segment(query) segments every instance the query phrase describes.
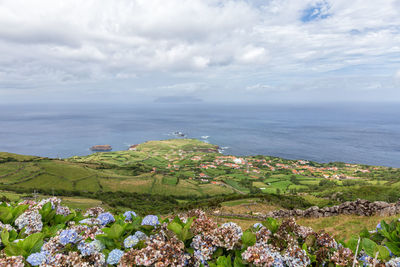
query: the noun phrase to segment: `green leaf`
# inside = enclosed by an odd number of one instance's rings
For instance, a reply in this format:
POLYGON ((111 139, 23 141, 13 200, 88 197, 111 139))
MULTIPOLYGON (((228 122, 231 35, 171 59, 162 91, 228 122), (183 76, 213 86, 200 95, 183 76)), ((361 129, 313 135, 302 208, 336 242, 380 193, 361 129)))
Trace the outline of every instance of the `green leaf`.
POLYGON ((385 244, 392 253, 397 256, 400 256, 400 246, 393 242, 385 242, 385 244))
POLYGON ((7 207, 0 207, 0 221, 4 223, 4 224, 8 224, 12 222, 13 216, 9 208, 7 207))
POLYGON ((20 216, 29 206, 27 205, 20 205, 16 207, 12 210, 13 222, 14 222, 16 218, 20 216))
POLYGON ((43 206, 41 210, 39 211, 42 216, 45 217, 52 211, 52 207, 51 202, 49 202, 44 205, 43 206))
POLYGON ((10 245, 9 244, 9 236, 10 236, 9 232, 5 229, 4 228, 1 234, 1 242, 6 246, 10 245))
POLYGON ((219 256, 223 255, 223 249, 219 247, 220 248, 216 248, 218 249, 213 253, 212 258, 214 258, 214 259, 219 257, 219 256))
POLYGON ((368 230, 369 229, 364 228, 360 233, 360 237, 363 238, 370 238, 371 235, 370 234, 368 230))
POLYGON ((190 239, 194 236, 190 230, 191 229, 184 228, 181 233, 180 238, 183 242, 184 242, 189 239, 190 239))
POLYGON ((26 251, 18 247, 16 243, 10 243, 9 246, 5 247, 5 249, 4 250, 7 256, 15 256, 22 255, 26 254, 26 251))
POLYGON ((183 227, 184 225, 184 224, 180 219, 178 216, 175 216, 172 222, 173 222, 177 223, 183 227))
POLYGON ((253 246, 256 242, 256 236, 255 234, 250 231, 252 230, 246 230, 243 234, 241 238, 242 239, 242 243, 247 247, 249 246, 253 246))
POLYGON ((347 247, 353 251, 353 253, 355 253, 357 248, 358 240, 359 239, 355 237, 351 237, 347 243, 346 242, 346 247, 347 247))
POLYGON ((15 230, 11 230, 13 231, 9 232, 9 242, 12 242, 17 239, 18 235, 18 234, 15 230))
POLYGON ((241 252, 240 251, 236 251, 235 255, 234 266, 235 267, 242 267, 246 266, 242 259, 241 254, 241 252))
POLYGON ((379 256, 378 254, 379 259, 381 259, 386 260, 390 258, 390 254, 389 250, 385 247, 380 245, 377 246, 377 251, 379 252, 379 256))
POLYGON ((183 228, 178 222, 172 221, 168 226, 167 228, 172 231, 177 235, 179 236, 181 233, 183 228))
POLYGON ((111 249, 111 250, 115 248, 115 246, 114 241, 106 236, 102 235, 97 235, 96 238, 98 240, 103 244, 109 249, 111 249))
POLYGON ((217 259, 217 263, 216 261, 218 267, 230 267, 232 266, 231 261, 231 259, 230 254, 228 257, 222 256, 221 256, 217 259))
POLYGON ((190 217, 192 218, 189 218, 184 226, 184 228, 189 229, 190 229, 190 228, 194 221, 195 217, 190 217))
POLYGON ((22 248, 27 252, 31 252, 34 247, 37 246, 38 242, 40 244, 40 248, 43 243, 43 234, 41 233, 35 233, 25 238, 22 242, 22 248))
POLYGON ((189 247, 190 248, 186 248, 186 252, 192 255, 194 254, 194 249, 189 247))
POLYGON ((361 242, 362 246, 367 255, 373 258, 375 258, 376 248, 377 250, 377 244, 373 241, 367 238, 363 238, 361 242))
POLYGON ((278 230, 279 226, 279 225, 276 219, 270 217, 266 219, 267 220, 261 223, 266 227, 274 234, 278 230))

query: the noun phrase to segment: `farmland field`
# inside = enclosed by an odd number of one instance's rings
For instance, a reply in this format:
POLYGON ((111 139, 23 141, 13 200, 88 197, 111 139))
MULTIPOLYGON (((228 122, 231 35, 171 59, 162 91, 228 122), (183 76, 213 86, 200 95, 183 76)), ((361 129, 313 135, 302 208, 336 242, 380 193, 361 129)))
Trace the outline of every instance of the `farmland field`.
MULTIPOLYGON (((214 197, 219 198, 237 194, 242 195, 267 194, 298 195, 310 204, 323 206, 364 197, 370 200, 396 201, 400 196, 400 170, 386 167, 339 163, 320 163, 285 159, 260 155, 243 157, 219 154, 217 146, 194 139, 172 139, 160 141, 150 141, 136 146, 135 150, 96 153, 86 156, 77 156, 65 159, 53 159, 0 152, 0 189, 15 192, 31 193, 37 191, 46 194, 54 194, 70 196, 78 196, 82 194, 94 194, 94 198, 102 198, 101 194, 113 192, 124 194, 138 194, 168 197, 175 197, 174 202, 189 203, 188 199, 195 201, 214 197)), ((129 205, 121 201, 114 205, 129 205)), ((117 199, 109 198, 109 202, 117 199)))

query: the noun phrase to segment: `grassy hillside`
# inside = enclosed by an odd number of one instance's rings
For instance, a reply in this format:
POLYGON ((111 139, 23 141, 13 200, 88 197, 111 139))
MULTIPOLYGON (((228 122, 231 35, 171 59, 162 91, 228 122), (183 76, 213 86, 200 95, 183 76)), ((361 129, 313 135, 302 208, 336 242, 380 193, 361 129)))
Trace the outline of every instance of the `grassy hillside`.
POLYGON ((151 195, 163 197, 173 197, 178 201, 189 203, 235 194, 244 198, 257 194, 299 195, 302 199, 311 205, 324 206, 358 198, 372 200, 396 201, 400 196, 400 170, 393 168, 342 163, 338 162, 325 164, 300 160, 290 160, 266 156, 256 156, 240 157, 219 154, 217 146, 193 139, 174 139, 159 141, 151 141, 138 145, 135 150, 125 151, 95 153, 88 156, 77 156, 63 160, 21 155, 0 152, 0 189, 23 193, 31 193, 36 190, 49 195, 81 196, 99 198, 102 193, 119 192, 124 199, 131 194, 151 195))

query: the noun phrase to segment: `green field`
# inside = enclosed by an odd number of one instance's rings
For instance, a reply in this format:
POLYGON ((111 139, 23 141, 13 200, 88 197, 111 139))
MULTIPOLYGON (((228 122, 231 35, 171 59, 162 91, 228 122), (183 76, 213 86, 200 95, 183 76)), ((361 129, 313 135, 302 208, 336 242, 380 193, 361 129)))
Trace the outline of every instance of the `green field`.
MULTIPOLYGON (((303 162, 267 156, 258 156, 238 157, 219 154, 217 146, 193 139, 170 139, 172 140, 151 141, 138 145, 134 151, 99 152, 86 156, 77 156, 65 159, 53 159, 0 152, 0 189, 10 192, 31 193, 35 190, 45 194, 52 194, 77 197, 83 194, 96 194, 97 199, 101 193, 118 192, 125 194, 138 194, 173 197, 180 201, 194 200, 237 194, 241 195, 264 194, 300 195, 305 199, 318 205, 364 198, 372 200, 396 201, 400 196, 400 170, 395 168, 339 163, 329 163, 303 162)), ((115 205, 126 205, 122 202, 115 205)))

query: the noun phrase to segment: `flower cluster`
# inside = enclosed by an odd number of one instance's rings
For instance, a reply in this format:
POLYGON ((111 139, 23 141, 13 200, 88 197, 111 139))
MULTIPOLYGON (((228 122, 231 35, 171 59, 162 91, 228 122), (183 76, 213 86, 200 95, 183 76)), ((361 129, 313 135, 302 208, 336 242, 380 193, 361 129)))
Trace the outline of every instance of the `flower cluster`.
POLYGON ((42 219, 42 218, 38 210, 28 210, 22 214, 15 220, 15 224, 18 228, 20 230, 25 227, 25 233, 29 235, 30 234, 41 231, 43 226, 42 219))
POLYGON ((205 212, 200 210, 194 210, 189 212, 185 215, 181 217, 185 219, 189 217, 195 217, 195 219, 191 227, 192 232, 196 235, 198 234, 207 233, 211 233, 218 227, 217 223, 210 218, 206 216, 205 212))
POLYGON ((124 247, 127 248, 131 248, 137 245, 139 241, 139 238, 135 235, 131 235, 127 237, 124 241, 124 247))
POLYGON ((61 203, 61 199, 60 199, 56 197, 52 197, 50 198, 44 199, 37 203, 34 207, 35 209, 40 210, 45 204, 50 203, 51 203, 52 209, 56 209, 61 203))
POLYGON ((21 256, 13 256, 5 258, 0 258, 0 266, 9 267, 23 267, 25 266, 24 262, 24 258, 21 256))
POLYGON ((107 263, 112 265, 117 264, 118 264, 120 260, 124 253, 123 251, 118 249, 113 249, 109 254, 107 259, 107 263))
POLYGON ((140 231, 136 231, 135 236, 140 240, 145 240, 147 237, 148 236, 144 233, 140 231))
POLYGON ((354 256, 353 252, 348 248, 341 247, 337 251, 336 250, 331 258, 331 259, 336 265, 343 266, 347 266, 351 263, 353 262, 354 256))
MULTIPOLYGON (((103 267, 111 265, 122 267, 133 266, 211 266, 229 264, 225 261, 231 259, 231 265, 292 267, 311 266, 352 266, 354 262, 357 266, 400 267, 400 259, 390 253, 389 259, 383 258, 374 259, 367 247, 360 248, 356 257, 351 249, 345 244, 339 243, 326 232, 314 232, 311 228, 298 225, 292 218, 280 222, 270 218, 262 224, 257 223, 244 232, 240 226, 232 222, 219 225, 199 209, 178 215, 180 219, 172 221, 167 219, 161 223, 156 215, 145 216, 142 220, 135 212, 129 211, 119 215, 114 215, 99 208, 88 209, 85 219, 80 213, 72 212, 76 217, 70 220, 71 216, 65 217, 56 216, 55 213, 66 215, 71 214, 71 210, 62 206, 59 200, 54 198, 37 202, 24 202, 30 207, 13 221, 0 222, 0 229, 13 232, 7 236, 2 234, 2 238, 11 238, 8 242, 4 240, 0 254, 0 266, 15 266, 19 267, 24 265, 45 267, 52 266, 93 266, 103 267), (36 234, 28 242, 24 243, 29 235, 43 230, 44 235, 36 234), (28 248, 36 237, 42 239, 33 248, 28 248), (19 253, 18 246, 28 247, 19 253), (60 219, 64 219, 64 223, 58 224, 60 219), (25 255, 26 251, 30 251, 30 255, 25 255), (15 256, 20 254, 26 257, 15 256)), ((389 225, 382 223, 371 237, 369 243, 384 239, 380 234, 397 229, 398 224, 389 225)), ((377 241, 381 250, 387 245, 394 252, 398 251, 387 243, 377 241)), ((391 232, 386 238, 399 238, 397 233, 391 232)))
POLYGON ((194 255, 199 261, 204 262, 207 260, 211 259, 212 255, 216 250, 217 248, 215 245, 217 242, 216 238, 213 235, 209 234, 206 234, 202 235, 196 235, 193 239, 191 245, 191 247, 195 249, 195 253, 194 255))
POLYGON ((248 262, 256 266, 284 266, 284 260, 281 254, 273 249, 272 247, 264 243, 256 243, 254 246, 248 247, 246 251, 242 253, 242 258, 248 262))
POLYGON ((138 216, 137 215, 134 211, 127 211, 123 214, 125 218, 125 221, 131 221, 133 218, 134 217, 138 216))
POLYGON ((60 233, 59 238, 59 242, 63 245, 65 246, 66 245, 69 243, 75 244, 73 243, 75 243, 81 239, 77 232, 74 230, 64 230, 60 233))
POLYGON ((214 230, 214 236, 216 239, 215 245, 219 247, 222 247, 231 250, 240 245, 239 243, 242 235, 243 234, 242 230, 236 223, 230 222, 229 223, 225 223, 220 227, 214 230))
POLYGON ((77 247, 80 252, 82 256, 89 256, 93 254, 97 251, 95 245, 92 243, 90 243, 80 242, 77 247))
POLYGON ((144 225, 155 226, 159 224, 160 224, 160 223, 157 216, 153 215, 148 215, 144 217, 141 224, 144 225))
POLYGON ((39 253, 34 253, 28 256, 27 261, 27 262, 33 266, 37 266, 42 264, 46 262, 46 257, 45 253, 41 252, 37 252, 39 253))
POLYGON ((161 229, 159 233, 155 235, 150 239, 146 240, 146 247, 140 250, 136 250, 132 249, 128 252, 122 257, 121 262, 119 266, 126 267, 134 265, 145 266, 184 266, 187 261, 190 257, 185 253, 184 249, 185 247, 183 243, 175 237, 170 237, 167 235, 165 230, 161 229))
POLYGON ((307 252, 297 246, 292 246, 287 249, 285 253, 283 258, 286 265, 290 267, 294 267, 307 266, 311 264, 311 262, 307 254, 307 252))
POLYGON ((400 265, 400 257, 396 258, 394 258, 389 261, 386 263, 386 267, 399 267, 400 265))
POLYGON ((99 207, 92 207, 94 208, 89 208, 84 215, 84 216, 89 217, 96 217, 100 214, 105 212, 105 210, 103 208, 99 207))
POLYGON ((61 215, 67 216, 68 215, 71 213, 70 209, 67 207, 59 205, 58 207, 57 205, 56 214, 61 215))
POLYGON ((15 227, 13 227, 9 224, 3 224, 1 221, 0 224, 0 231, 2 231, 4 229, 8 231, 9 232, 16 229, 13 228, 15 227))
POLYGON ((110 223, 115 221, 115 220, 112 214, 108 212, 104 212, 104 213, 99 214, 97 218, 98 222, 99 220, 100 225, 104 226, 110 223))

